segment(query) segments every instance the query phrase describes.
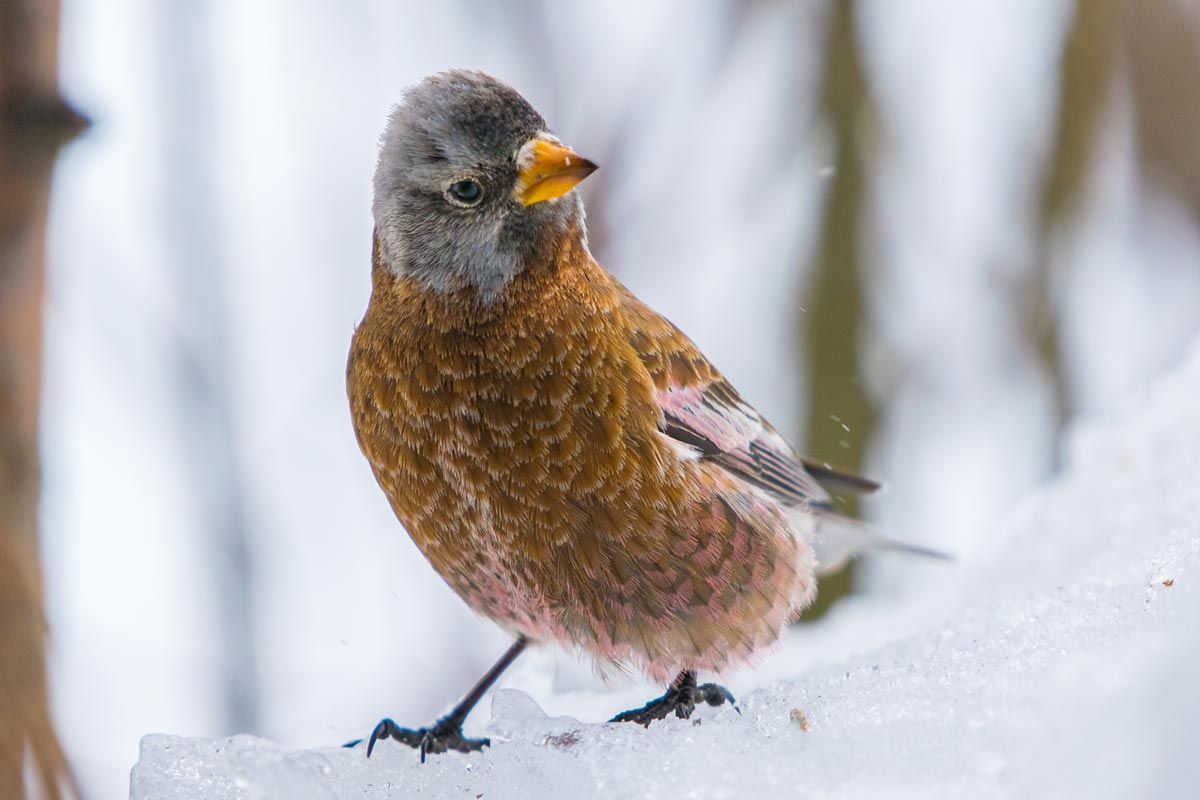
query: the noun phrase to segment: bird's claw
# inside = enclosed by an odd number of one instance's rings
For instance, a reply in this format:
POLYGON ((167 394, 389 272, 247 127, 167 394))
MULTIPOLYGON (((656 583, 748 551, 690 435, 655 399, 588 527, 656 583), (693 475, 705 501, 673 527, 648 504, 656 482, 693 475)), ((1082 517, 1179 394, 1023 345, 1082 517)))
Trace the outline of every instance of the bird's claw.
POLYGON ((672 713, 682 719, 688 719, 694 711, 697 703, 702 702, 715 707, 728 702, 740 715, 740 711, 733 696, 725 687, 712 683, 697 686, 694 675, 688 673, 680 680, 670 686, 665 694, 649 702, 640 708, 623 712, 612 718, 609 722, 634 722, 647 728, 652 721, 663 719, 672 713))
POLYGON ((717 707, 727 703, 740 715, 740 710, 733 695, 723 686, 713 683, 706 683, 708 684, 699 685, 696 690, 698 700, 702 700, 711 706, 717 707))
POLYGON ((426 754, 438 754, 452 750, 465 753, 478 752, 491 743, 489 738, 471 739, 463 736, 461 722, 447 718, 440 720, 431 728, 410 729, 397 726, 391 718, 384 718, 374 729, 368 741, 367 758, 371 755, 378 740, 393 739, 419 750, 421 763, 425 762, 426 754))

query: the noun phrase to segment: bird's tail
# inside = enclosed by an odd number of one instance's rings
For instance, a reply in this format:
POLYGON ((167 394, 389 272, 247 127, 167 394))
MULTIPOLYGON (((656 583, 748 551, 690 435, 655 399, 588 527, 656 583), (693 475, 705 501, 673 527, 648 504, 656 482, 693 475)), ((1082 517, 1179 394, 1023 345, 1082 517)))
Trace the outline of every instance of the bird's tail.
POLYGON ((952 556, 943 552, 894 540, 868 524, 825 510, 818 510, 814 545, 818 575, 831 573, 839 569, 852 558, 864 552, 884 550, 950 561, 952 556))

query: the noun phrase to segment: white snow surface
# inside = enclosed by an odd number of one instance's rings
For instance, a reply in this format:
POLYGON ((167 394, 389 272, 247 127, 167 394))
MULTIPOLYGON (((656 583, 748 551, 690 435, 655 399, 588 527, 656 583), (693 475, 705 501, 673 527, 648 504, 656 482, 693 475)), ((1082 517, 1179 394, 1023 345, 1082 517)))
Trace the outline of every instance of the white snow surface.
POLYGON ((911 567, 923 580, 905 603, 891 597, 857 599, 822 623, 793 631, 780 652, 732 683, 742 711, 703 708, 689 721, 671 719, 646 728, 597 722, 646 698, 639 691, 554 693, 528 676, 540 663, 536 654, 525 667, 525 692, 505 687, 484 700, 467 729, 489 734, 493 745, 481 754, 433 756, 422 766, 414 751, 385 740, 368 761, 362 747, 295 750, 245 735, 216 741, 149 734, 131 776, 132 799, 461 797, 466 798, 591 797, 1071 797, 1194 796, 1200 786, 1200 667, 1200 346, 1183 365, 1108 417, 1078 423, 1067 438, 1062 477, 1034 494, 997 527, 991 545, 969 562, 911 567))

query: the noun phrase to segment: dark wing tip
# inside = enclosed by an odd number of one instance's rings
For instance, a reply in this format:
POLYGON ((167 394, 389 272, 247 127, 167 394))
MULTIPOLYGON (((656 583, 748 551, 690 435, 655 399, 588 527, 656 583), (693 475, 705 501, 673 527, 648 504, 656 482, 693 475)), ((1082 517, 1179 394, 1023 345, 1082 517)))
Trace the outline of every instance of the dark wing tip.
POLYGON ((883 483, 833 467, 827 463, 804 459, 803 464, 805 470, 819 483, 826 489, 832 492, 841 491, 853 492, 857 494, 874 494, 885 488, 883 483))

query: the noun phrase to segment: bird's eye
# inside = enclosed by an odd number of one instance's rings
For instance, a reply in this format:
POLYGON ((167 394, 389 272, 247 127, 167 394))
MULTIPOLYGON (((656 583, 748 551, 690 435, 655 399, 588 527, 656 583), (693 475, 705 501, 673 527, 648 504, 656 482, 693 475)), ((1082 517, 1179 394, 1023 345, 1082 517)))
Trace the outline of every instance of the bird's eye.
POLYGON ((473 205, 479 202, 483 193, 480 184, 474 180, 468 179, 463 179, 452 184, 449 188, 449 193, 456 202, 465 205, 473 205))

